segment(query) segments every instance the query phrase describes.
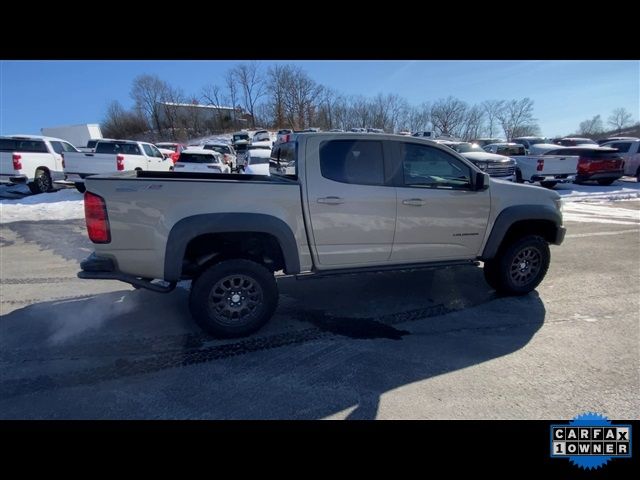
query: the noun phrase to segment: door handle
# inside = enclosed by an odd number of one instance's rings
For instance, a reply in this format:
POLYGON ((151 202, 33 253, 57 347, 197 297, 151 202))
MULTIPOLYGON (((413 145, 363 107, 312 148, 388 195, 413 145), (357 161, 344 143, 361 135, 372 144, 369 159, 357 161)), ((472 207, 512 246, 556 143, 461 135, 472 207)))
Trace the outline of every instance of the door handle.
POLYGON ((333 196, 329 196, 327 197, 322 197, 317 199, 317 203, 335 205, 344 203, 344 199, 340 197, 333 196))
POLYGON ((417 206, 422 206, 426 203, 423 199, 417 198, 413 198, 411 199, 406 199, 402 201, 403 206, 404 205, 417 206))

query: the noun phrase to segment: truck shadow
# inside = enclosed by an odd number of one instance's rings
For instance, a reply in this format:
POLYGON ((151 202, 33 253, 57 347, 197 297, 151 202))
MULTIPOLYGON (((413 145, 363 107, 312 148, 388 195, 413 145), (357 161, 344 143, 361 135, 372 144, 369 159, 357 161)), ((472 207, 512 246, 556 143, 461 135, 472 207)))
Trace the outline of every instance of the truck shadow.
MULTIPOLYGON (((190 418, 323 418, 353 407, 349 419, 374 419, 378 412, 380 396, 394 389, 510 354, 526 345, 545 321, 544 305, 536 293, 521 298, 500 298, 483 282, 481 269, 465 267, 435 271, 375 274, 300 281, 290 278, 278 279, 282 298, 276 316, 263 330, 248 338, 222 341, 213 339, 195 328, 187 310, 188 291, 181 288, 166 296, 139 290, 126 290, 30 305, 9 313, 0 320, 0 401, 5 402, 26 394, 45 393, 48 397, 61 389, 86 386, 99 391, 103 382, 132 377, 131 381, 104 387, 111 390, 146 381, 144 375, 162 371, 184 372, 177 367, 210 363, 212 379, 179 386, 180 395, 206 395, 207 400, 186 415, 190 418), (241 385, 234 385, 232 378, 243 378, 241 385), (220 368, 214 365, 227 358, 220 368)), ((52 412, 53 403, 40 410, 28 402, 22 402, 23 414, 14 418, 76 417, 71 405, 69 414, 52 412)), ((171 388, 184 382, 183 373, 167 373, 162 388, 171 388)), ((118 418, 146 417, 122 407, 115 413, 118 418)), ((103 410, 97 403, 92 418, 100 418, 103 410)))

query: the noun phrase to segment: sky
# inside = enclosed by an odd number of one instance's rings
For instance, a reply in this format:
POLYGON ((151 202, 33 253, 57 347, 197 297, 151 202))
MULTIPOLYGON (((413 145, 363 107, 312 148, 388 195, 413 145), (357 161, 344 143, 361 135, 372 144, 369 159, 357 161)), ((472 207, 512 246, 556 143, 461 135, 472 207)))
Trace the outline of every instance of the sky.
MULTIPOLYGON (((545 136, 565 135, 577 131, 580 122, 600 113, 605 123, 613 108, 624 107, 632 114, 634 122, 640 120, 640 61, 634 61, 394 61, 309 60, 305 61, 259 61, 264 69, 276 63, 298 64, 317 82, 346 94, 373 96, 379 93, 397 93, 414 105, 452 95, 470 103, 477 103, 490 99, 517 99, 529 97, 534 101, 534 113, 545 136)), ((42 127, 101 122, 111 101, 118 100, 126 107, 133 105, 129 95, 133 78, 141 74, 155 74, 172 85, 183 89, 187 95, 198 95, 205 84, 224 84, 224 73, 239 62, 229 61, 52 61, 0 61, 0 134, 39 134, 42 127)))

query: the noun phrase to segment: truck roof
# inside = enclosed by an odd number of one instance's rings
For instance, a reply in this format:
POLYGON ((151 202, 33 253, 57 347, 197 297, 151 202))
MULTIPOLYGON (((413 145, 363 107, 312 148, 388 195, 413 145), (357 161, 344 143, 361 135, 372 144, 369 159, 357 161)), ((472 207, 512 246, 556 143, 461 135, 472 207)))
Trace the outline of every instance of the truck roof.
POLYGON ((14 135, 5 135, 0 138, 7 138, 25 140, 37 140, 58 141, 62 141, 68 143, 68 141, 59 138, 39 135, 21 134, 14 135))

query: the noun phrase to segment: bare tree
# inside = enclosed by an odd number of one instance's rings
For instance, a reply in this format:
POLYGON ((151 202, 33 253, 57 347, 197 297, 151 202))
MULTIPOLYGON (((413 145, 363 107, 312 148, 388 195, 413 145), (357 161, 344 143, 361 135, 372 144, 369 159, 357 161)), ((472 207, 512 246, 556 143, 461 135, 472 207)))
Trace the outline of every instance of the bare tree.
POLYGON ((600 115, 597 115, 592 118, 579 123, 579 129, 578 134, 584 136, 591 136, 600 134, 603 130, 603 123, 600 115))
POLYGON ((228 96, 231 103, 232 108, 232 113, 231 117, 232 127, 237 128, 236 108, 238 105, 238 85, 234 74, 232 70, 229 70, 225 75, 225 81, 226 87, 228 91, 228 96))
POLYGON ((470 140, 478 138, 484 129, 484 123, 486 112, 482 106, 475 105, 467 109, 464 121, 464 129, 461 137, 466 140, 470 140))
MULTIPOLYGON (((293 74, 293 69, 291 65, 285 65, 277 64, 269 69, 267 75, 267 83, 266 88, 271 100, 269 106, 276 128, 280 128, 286 125, 285 112, 285 92, 291 82, 291 78, 293 74)), ((292 127, 291 124, 286 126, 292 127)))
POLYGON ((102 123, 102 130, 106 138, 133 138, 146 133, 150 128, 144 116, 138 110, 126 111, 118 101, 113 101, 108 107, 105 117, 102 123))
POLYGON ((427 130, 429 126, 431 106, 428 103, 424 103, 419 106, 413 106, 409 107, 406 118, 406 123, 405 128, 413 132, 427 130))
POLYGON ((507 139, 511 139, 518 136, 535 135, 540 131, 536 120, 533 116, 533 102, 529 97, 519 100, 511 100, 504 103, 504 107, 498 112, 497 117, 507 139))
POLYGON ((231 71, 237 81, 241 91, 245 109, 252 117, 252 126, 256 127, 255 118, 255 109, 258 101, 265 93, 265 82, 257 62, 251 62, 238 65, 231 71))
POLYGON ((440 99, 435 102, 431 108, 431 121, 438 134, 455 136, 462 135, 460 131, 464 124, 466 112, 468 107, 465 102, 454 97, 450 96, 445 99, 440 99))
POLYGON ((224 131, 224 117, 222 113, 221 107, 223 102, 223 92, 221 87, 214 84, 210 84, 203 87, 201 95, 205 103, 208 105, 214 106, 216 111, 216 119, 218 123, 218 127, 220 131, 224 131))
POLYGON ((491 138, 494 136, 494 132, 497 127, 499 123, 498 117, 500 112, 504 107, 504 100, 487 100, 482 103, 482 107, 486 115, 487 124, 489 137, 491 138))
POLYGON ((131 92, 131 97, 134 101, 137 107, 146 117, 153 128, 157 131, 161 131, 161 107, 160 103, 166 98, 168 85, 156 75, 143 74, 136 77, 133 81, 131 92))
POLYGON ((317 108, 317 103, 320 98, 323 88, 310 78, 306 72, 299 67, 292 67, 292 72, 286 85, 284 99, 283 98, 286 121, 295 128, 304 128, 307 126, 312 126, 310 122, 314 121, 317 108))
POLYGON ((370 114, 369 101, 363 96, 357 96, 349 98, 349 118, 351 127, 358 127, 363 128, 367 127, 370 121, 370 114))
POLYGON ((632 115, 625 108, 621 107, 613 110, 612 114, 608 118, 607 123, 619 132, 624 128, 632 124, 632 115))

